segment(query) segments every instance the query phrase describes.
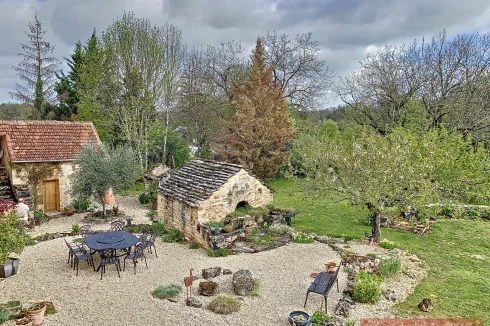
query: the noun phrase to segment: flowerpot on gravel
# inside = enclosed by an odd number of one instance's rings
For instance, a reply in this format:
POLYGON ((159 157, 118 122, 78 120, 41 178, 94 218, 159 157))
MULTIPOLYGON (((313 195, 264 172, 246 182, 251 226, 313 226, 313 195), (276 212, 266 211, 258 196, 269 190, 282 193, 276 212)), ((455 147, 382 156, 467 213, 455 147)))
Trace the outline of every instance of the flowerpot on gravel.
POLYGON ((39 326, 43 324, 46 307, 45 303, 37 303, 28 308, 26 313, 32 320, 32 325, 35 326, 39 326))
POLYGON ((12 273, 13 275, 17 274, 19 268, 19 264, 20 260, 19 258, 15 258, 9 257, 9 259, 12 263, 12 267, 13 267, 12 273))
POLYGON ((13 275, 13 271, 14 267, 13 266, 13 262, 10 260, 6 260, 8 261, 3 264, 0 264, 0 278, 7 278, 13 275))

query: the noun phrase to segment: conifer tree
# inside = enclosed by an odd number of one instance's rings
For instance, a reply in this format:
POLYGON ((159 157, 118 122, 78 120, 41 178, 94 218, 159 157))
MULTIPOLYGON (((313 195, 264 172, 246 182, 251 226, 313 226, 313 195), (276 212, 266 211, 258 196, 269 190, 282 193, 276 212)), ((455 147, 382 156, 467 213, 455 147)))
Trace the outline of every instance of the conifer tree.
POLYGON ((34 22, 28 25, 30 31, 26 33, 29 39, 29 44, 21 44, 23 52, 18 55, 24 58, 15 69, 23 82, 27 83, 24 85, 16 84, 16 92, 10 92, 11 97, 25 104, 32 105, 36 108, 36 115, 40 118, 43 114, 43 104, 50 103, 54 100, 53 88, 54 84, 55 72, 60 63, 56 58, 47 56, 54 51, 53 45, 43 39, 45 32, 36 12, 34 22))
POLYGON ((255 50, 251 58, 252 62, 250 76, 243 86, 235 84, 233 91, 233 99, 232 103, 236 111, 233 119, 225 124, 225 134, 217 139, 213 145, 213 149, 219 157, 233 163, 241 164, 253 171, 258 176, 265 179, 273 177, 286 160, 288 155, 286 147, 295 135, 293 120, 288 116, 288 106, 281 87, 273 82, 272 67, 266 67, 263 47, 260 39, 258 39, 255 50))

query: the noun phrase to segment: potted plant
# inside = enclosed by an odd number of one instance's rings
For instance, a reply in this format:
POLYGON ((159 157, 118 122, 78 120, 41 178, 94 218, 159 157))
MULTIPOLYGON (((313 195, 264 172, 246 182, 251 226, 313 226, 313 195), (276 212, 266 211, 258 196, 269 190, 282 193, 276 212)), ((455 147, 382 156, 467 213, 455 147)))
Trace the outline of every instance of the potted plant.
POLYGON ((8 310, 2 307, 0 307, 0 326, 4 326, 5 325, 4 323, 9 320, 10 314, 8 310))
POLYGON ((0 278, 5 278, 9 277, 17 272, 19 259, 15 258, 9 258, 9 254, 14 253, 20 254, 23 250, 25 246, 25 239, 22 219, 14 212, 12 212, 7 215, 0 217, 0 278))
POLYGON ((27 309, 26 314, 30 317, 32 321, 32 325, 35 326, 42 325, 44 320, 44 314, 46 309, 46 305, 43 301, 38 303, 34 304, 27 309))
POLYGON ((21 318, 23 319, 19 319, 16 321, 16 325, 32 326, 33 324, 31 319, 29 318, 21 318))
POLYGON ((227 224, 223 227, 223 231, 226 233, 231 233, 233 230, 233 228, 231 224, 227 224))

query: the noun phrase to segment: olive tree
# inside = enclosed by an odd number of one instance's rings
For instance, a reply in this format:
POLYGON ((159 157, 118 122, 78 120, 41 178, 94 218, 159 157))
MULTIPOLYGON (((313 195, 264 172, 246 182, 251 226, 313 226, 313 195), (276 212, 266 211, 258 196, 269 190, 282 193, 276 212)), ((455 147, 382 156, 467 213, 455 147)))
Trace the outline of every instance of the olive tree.
POLYGON ((410 205, 435 199, 437 194, 437 183, 431 178, 436 166, 436 155, 438 144, 436 132, 431 133, 421 136, 402 128, 396 128, 388 136, 383 136, 371 130, 363 128, 359 133, 351 132, 347 134, 313 132, 300 135, 294 144, 293 155, 301 160, 300 173, 306 176, 305 181, 311 190, 326 194, 336 195, 340 199, 348 199, 352 204, 367 208, 372 214, 371 223, 373 240, 378 243, 380 239, 380 214, 388 207, 399 207, 401 211, 410 205))
POLYGON ((82 198, 89 198, 94 197, 101 201, 103 209, 103 215, 105 211, 104 197, 107 191, 111 188, 115 191, 123 191, 129 189, 133 184, 140 170, 140 166, 133 151, 129 148, 125 147, 112 147, 102 144, 89 143, 83 149, 75 161, 76 170, 72 177, 72 194, 77 197, 82 198))

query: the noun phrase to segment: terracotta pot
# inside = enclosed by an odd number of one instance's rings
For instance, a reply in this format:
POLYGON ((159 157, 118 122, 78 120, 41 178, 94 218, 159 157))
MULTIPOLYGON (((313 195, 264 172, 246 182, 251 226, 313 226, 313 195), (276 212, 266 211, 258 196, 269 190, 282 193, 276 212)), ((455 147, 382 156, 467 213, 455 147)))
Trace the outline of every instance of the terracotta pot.
POLYGON ((31 318, 32 322, 32 326, 39 326, 43 324, 44 318, 44 314, 46 309, 46 305, 44 304, 43 303, 43 307, 39 309, 35 310, 30 310, 30 308, 26 311, 27 315, 31 318))
POLYGON ((327 262, 323 265, 325 265, 325 270, 329 273, 335 273, 336 269, 336 263, 334 262, 327 262))

